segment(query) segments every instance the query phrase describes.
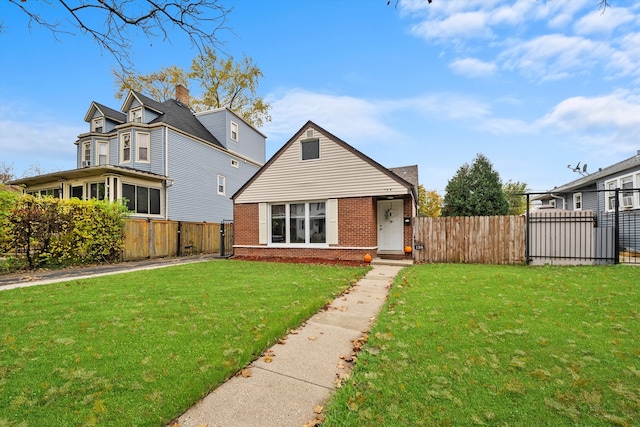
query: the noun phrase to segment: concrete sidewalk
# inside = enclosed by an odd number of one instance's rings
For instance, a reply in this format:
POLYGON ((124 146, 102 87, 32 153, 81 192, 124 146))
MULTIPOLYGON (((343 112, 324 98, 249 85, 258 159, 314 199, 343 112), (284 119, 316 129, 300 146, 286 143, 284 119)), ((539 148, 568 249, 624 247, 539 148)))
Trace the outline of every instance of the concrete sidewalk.
POLYGON ((315 315, 280 344, 276 344, 239 374, 229 380, 204 398, 171 424, 186 427, 255 427, 259 426, 300 427, 313 421, 317 416, 315 409, 324 405, 339 381, 347 375, 351 367, 349 362, 354 351, 354 342, 362 337, 364 332, 368 331, 386 299, 391 283, 403 266, 372 264, 372 270, 352 287, 349 292, 339 297, 326 309, 315 315))

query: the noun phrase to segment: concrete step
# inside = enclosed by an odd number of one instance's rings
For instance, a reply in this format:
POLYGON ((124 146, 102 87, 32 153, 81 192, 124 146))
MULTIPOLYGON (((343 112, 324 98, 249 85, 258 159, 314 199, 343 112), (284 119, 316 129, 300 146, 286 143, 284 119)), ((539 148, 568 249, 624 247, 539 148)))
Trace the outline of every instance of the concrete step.
POLYGON ((413 265, 413 258, 397 259, 385 259, 377 257, 372 260, 370 264, 373 265, 378 265, 401 266, 409 266, 413 265))

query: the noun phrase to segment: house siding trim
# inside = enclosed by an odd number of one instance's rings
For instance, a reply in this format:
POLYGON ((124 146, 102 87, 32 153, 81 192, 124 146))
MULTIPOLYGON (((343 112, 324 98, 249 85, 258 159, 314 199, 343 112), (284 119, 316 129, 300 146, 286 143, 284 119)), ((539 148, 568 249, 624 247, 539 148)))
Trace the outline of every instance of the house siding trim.
MULTIPOLYGON (((312 193, 314 198, 336 198, 351 197, 359 195, 374 196, 399 196, 407 194, 413 195, 414 204, 418 204, 416 190, 412 184, 309 120, 250 180, 233 195, 232 199, 238 203, 267 202, 274 202, 282 200, 283 196, 294 199, 304 197, 301 195, 312 193), (324 171, 324 179, 335 178, 335 174, 326 173, 326 166, 340 168, 340 165, 332 165, 327 157, 311 162, 292 159, 299 154, 298 147, 292 146, 305 138, 304 134, 309 128, 320 134, 321 143, 324 142, 325 148, 319 148, 324 150, 334 144, 342 149, 334 149, 334 156, 332 160, 340 161, 346 157, 335 155, 339 152, 343 154, 347 152, 358 158, 360 162, 355 161, 353 157, 347 158, 351 165, 360 165, 362 170, 369 171, 366 179, 359 174, 355 173, 347 179, 342 176, 342 183, 350 182, 351 188, 335 184, 330 188, 323 182, 318 185, 314 184, 308 188, 295 189, 300 195, 290 194, 291 180, 286 174, 269 172, 271 166, 284 156, 283 160, 287 162, 287 174, 298 170, 306 173, 315 172, 318 180, 322 180, 324 171), (260 180, 272 180, 279 183, 279 188, 265 192, 260 189, 248 189, 260 180), (372 172, 376 169, 378 173, 372 172)), ((341 170, 345 171, 344 163, 341 170)), ((353 171, 349 166, 346 170, 353 171)), ((327 154, 325 150, 323 156, 327 154)))

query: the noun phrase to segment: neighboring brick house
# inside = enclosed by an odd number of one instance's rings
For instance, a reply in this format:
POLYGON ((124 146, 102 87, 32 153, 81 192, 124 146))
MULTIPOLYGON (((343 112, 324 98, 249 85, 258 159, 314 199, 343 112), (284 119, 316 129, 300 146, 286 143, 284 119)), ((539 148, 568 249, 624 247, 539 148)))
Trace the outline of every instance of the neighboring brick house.
POLYGON ((188 107, 189 95, 187 89, 179 85, 176 89, 176 98, 160 103, 133 90, 127 95, 120 112, 93 101, 84 119, 89 125, 89 131, 77 137, 76 169, 14 180, 12 184, 23 186, 26 193, 64 198, 101 199, 114 201, 125 197, 134 218, 168 219, 174 220, 218 222, 232 219, 233 209, 231 197, 265 162, 265 136, 243 120, 231 110, 224 108, 195 113, 188 107))
POLYGON ((372 256, 403 256, 405 247, 413 245, 413 233, 412 218, 416 215, 418 180, 417 166, 387 169, 319 126, 309 121, 243 186, 232 197, 234 204, 234 253, 236 257, 264 258, 268 257, 289 258, 303 258, 361 261, 366 253, 372 256))

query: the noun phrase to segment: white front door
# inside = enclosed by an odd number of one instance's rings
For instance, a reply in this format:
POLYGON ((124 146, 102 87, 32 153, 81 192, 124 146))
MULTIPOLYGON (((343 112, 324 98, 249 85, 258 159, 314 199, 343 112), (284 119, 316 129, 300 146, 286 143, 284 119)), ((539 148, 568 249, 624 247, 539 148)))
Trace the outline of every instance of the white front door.
POLYGON ((403 251, 403 200, 380 200, 377 205, 378 237, 378 251, 403 251))

